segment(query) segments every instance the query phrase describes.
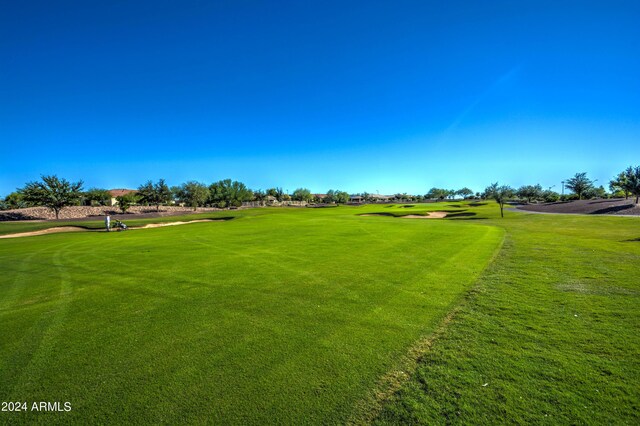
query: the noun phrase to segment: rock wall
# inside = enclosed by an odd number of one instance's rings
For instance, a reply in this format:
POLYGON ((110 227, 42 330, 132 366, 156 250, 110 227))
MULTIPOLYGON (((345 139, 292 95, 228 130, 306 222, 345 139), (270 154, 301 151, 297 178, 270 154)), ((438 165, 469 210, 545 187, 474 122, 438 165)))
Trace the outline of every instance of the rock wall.
MULTIPOLYGON (((43 207, 32 207, 28 208, 0 211, 0 221, 23 220, 48 220, 55 219, 55 213, 50 209, 43 207)), ((120 210, 113 206, 92 207, 84 206, 70 206, 61 210, 59 214, 59 219, 76 219, 98 216, 122 214, 120 210)), ((188 207, 172 206, 161 206, 159 215, 169 215, 183 212, 186 213, 192 213, 193 209, 188 207)), ((156 213, 156 206, 132 206, 126 213, 133 214, 156 213)), ((216 211, 221 209, 199 207, 196 212, 216 211)))

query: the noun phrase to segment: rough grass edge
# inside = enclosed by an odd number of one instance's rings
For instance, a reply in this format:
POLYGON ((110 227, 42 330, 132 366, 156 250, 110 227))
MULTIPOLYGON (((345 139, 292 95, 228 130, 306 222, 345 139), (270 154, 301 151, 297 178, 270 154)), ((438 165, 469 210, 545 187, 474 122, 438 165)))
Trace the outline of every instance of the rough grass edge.
POLYGON ((391 399, 414 374, 423 358, 446 331, 450 323, 454 321, 462 309, 471 302, 481 291, 484 283, 482 276, 489 266, 493 264, 501 252, 505 241, 508 236, 506 230, 502 228, 504 232, 501 240, 487 263, 470 289, 464 293, 451 311, 445 315, 433 332, 423 336, 415 343, 409 349, 402 357, 394 368, 379 379, 374 389, 364 398, 355 404, 354 412, 347 421, 347 425, 369 425, 377 418, 386 402, 391 399))

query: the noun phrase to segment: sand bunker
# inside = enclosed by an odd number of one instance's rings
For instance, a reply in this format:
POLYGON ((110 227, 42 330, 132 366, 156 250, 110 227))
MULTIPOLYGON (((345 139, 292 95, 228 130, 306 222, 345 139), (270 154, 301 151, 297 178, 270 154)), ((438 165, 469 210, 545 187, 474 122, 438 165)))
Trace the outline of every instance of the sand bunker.
POLYGON ((160 223, 148 224, 141 227, 131 228, 128 229, 144 229, 161 227, 170 226, 181 225, 195 223, 205 222, 220 221, 225 221, 222 219, 199 219, 201 220, 197 220, 182 222, 181 221, 175 222, 170 222, 160 223))
POLYGON ((401 216, 401 218, 420 219, 432 219, 443 218, 447 216, 447 212, 438 211, 436 212, 430 212, 429 211, 428 216, 418 215, 409 215, 401 216))
MULTIPOLYGON (((34 231, 10 234, 4 235, 0 235, 0 239, 7 238, 13 238, 33 236, 67 232, 107 232, 103 229, 90 229, 74 226, 66 226, 62 227, 54 227, 46 229, 34 231)), ((199 219, 201 220, 170 222, 149 224, 139 227, 129 227, 128 230, 146 229, 169 226, 181 225, 194 223, 220 221, 224 221, 227 219, 199 219)), ((118 230, 112 228, 112 232, 117 232, 118 230)))
POLYGON ((434 219, 445 218, 449 212, 437 211, 432 212, 428 212, 428 215, 417 215, 413 214, 400 216, 394 216, 388 213, 379 213, 363 214, 359 216, 381 216, 401 218, 416 219, 434 219))

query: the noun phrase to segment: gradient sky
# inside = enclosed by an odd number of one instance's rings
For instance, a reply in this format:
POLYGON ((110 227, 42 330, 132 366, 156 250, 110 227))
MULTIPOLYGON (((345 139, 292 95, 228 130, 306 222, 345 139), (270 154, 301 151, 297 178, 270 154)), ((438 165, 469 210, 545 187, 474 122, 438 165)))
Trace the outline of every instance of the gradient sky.
POLYGON ((86 187, 135 188, 148 179, 165 178, 171 186, 193 179, 208 183, 225 178, 239 179, 254 189, 280 186, 290 191, 302 185, 317 193, 336 188, 352 192, 408 193, 423 194, 432 186, 481 190, 494 180, 514 186, 537 183, 560 190, 560 181, 582 171, 605 185, 614 174, 631 164, 640 165, 640 1, 425 1, 76 1, 25 1, 1 1, 0 23, 0 196, 46 173, 84 182, 86 187))

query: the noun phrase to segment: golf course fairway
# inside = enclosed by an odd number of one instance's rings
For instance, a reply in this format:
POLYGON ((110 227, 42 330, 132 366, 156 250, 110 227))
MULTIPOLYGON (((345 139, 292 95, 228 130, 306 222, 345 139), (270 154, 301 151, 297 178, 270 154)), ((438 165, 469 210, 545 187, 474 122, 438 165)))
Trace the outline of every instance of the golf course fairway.
POLYGON ((202 423, 208 421, 223 424, 304 423, 342 423, 350 420, 388 373, 400 368, 410 348, 422 339, 427 339, 471 288, 501 246, 505 230, 476 221, 422 220, 359 216, 367 212, 398 214, 404 209, 372 206, 323 209, 260 209, 235 211, 232 220, 120 232, 76 232, 0 240, 0 401, 68 401, 73 409, 63 413, 37 412, 3 413, 2 421, 49 423, 202 423))

